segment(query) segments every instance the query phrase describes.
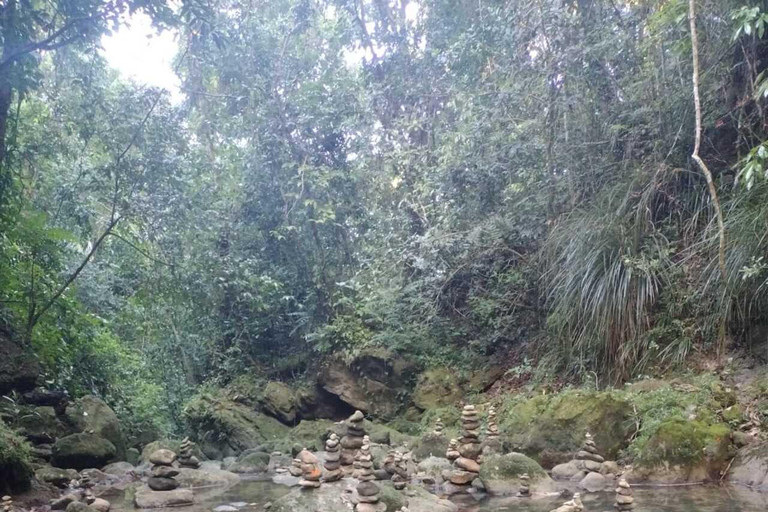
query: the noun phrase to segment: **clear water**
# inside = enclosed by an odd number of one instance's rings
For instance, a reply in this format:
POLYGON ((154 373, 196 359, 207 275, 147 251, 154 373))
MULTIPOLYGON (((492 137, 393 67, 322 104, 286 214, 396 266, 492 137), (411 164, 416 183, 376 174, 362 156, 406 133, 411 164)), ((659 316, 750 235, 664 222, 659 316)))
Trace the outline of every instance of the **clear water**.
MULTIPOLYGON (((768 512, 768 494, 725 486, 692 486, 668 488, 635 488, 636 512, 768 512)), ((292 491, 289 487, 276 485, 268 481, 245 480, 237 485, 225 490, 217 489, 204 489, 196 491, 197 502, 194 506, 167 510, 177 512, 211 512, 216 506, 240 502, 249 504, 240 509, 244 512, 262 511, 264 504, 271 502, 292 491)), ((558 497, 520 499, 516 498, 488 498, 480 500, 470 496, 452 498, 463 512, 548 512, 558 507, 566 500, 558 497)), ((613 512, 613 493, 598 493, 581 496, 587 512, 613 512)), ((121 496, 110 498, 115 512, 136 512, 131 502, 121 496)))

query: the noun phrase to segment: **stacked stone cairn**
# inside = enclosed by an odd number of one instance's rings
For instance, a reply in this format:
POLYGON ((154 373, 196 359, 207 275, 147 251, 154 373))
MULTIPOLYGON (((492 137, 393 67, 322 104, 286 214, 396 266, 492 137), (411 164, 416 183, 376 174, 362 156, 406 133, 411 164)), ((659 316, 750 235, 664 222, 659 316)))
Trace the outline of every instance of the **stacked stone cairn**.
POLYGON ((396 451, 392 448, 387 454, 382 462, 382 466, 385 471, 391 476, 396 473, 395 464, 395 459, 396 451))
POLYGON ((458 451, 460 456, 454 462, 455 470, 451 473, 450 478, 451 483, 458 485, 469 485, 479 476, 480 466, 478 459, 482 451, 482 447, 479 437, 479 433, 480 423, 478 413, 473 405, 468 405, 463 408, 461 420, 462 434, 458 451))
POLYGON ((396 490, 405 490, 408 480, 408 476, 407 467, 401 452, 396 452, 394 456, 394 470, 395 472, 392 478, 393 485, 396 490))
POLYGON ((633 492, 630 485, 623 477, 619 482, 615 492, 616 492, 616 501, 614 505, 614 508, 619 511, 632 511, 635 507, 633 492))
POLYGON ((517 496, 520 497, 530 497, 530 477, 528 473, 524 473, 519 477, 520 481, 520 487, 517 496))
POLYGON ((300 452, 297 458, 301 461, 302 478, 299 482, 300 486, 305 489, 316 489, 320 487, 323 474, 319 459, 313 454, 305 449, 300 452))
POLYGON ((289 468, 288 470, 291 475, 295 477, 302 477, 301 460, 297 458, 296 458, 292 460, 292 464, 289 468))
POLYGON ((587 433, 585 437, 585 441, 581 450, 576 454, 576 459, 580 468, 590 472, 600 472, 603 463, 605 459, 599 454, 593 438, 591 434, 587 433))
POLYGON ((323 482, 334 482, 340 480, 343 475, 340 462, 340 442, 338 436, 334 433, 332 433, 326 442, 325 450, 326 454, 324 465, 325 471, 323 478, 323 482))
POLYGON ((386 504, 379 502, 380 487, 374 482, 375 478, 373 468, 373 458, 371 454, 370 439, 364 435, 363 444, 356 458, 357 471, 355 476, 361 482, 357 485, 358 501, 355 510, 357 512, 386 512, 386 504))
POLYGON ((2 497, 2 507, 4 512, 9 512, 12 510, 13 506, 13 502, 11 496, 7 495, 6 495, 2 497))
POLYGON ((201 464, 198 458, 193 455, 195 444, 186 437, 181 443, 178 457, 178 461, 181 466, 186 468, 197 469, 199 468, 201 464))
POLYGON ((450 439, 449 446, 446 453, 446 457, 449 461, 454 462, 460 457, 458 440, 454 439, 450 439))
POLYGON ((348 471, 350 467, 354 464, 357 451, 361 449, 363 445, 363 439, 365 435, 364 422, 365 417, 362 412, 358 410, 346 420, 346 434, 341 440, 341 453, 340 460, 342 468, 348 471))
POLYGON ((437 418, 434 429, 433 434, 436 436, 441 436, 443 435, 444 425, 441 418, 437 418))
POLYGON ((147 482, 150 489, 157 491, 169 491, 179 487, 179 482, 173 478, 179 474, 179 470, 173 467, 173 463, 177 457, 175 453, 166 449, 161 449, 152 453, 150 457, 150 461, 152 465, 151 471, 152 475, 147 482))
POLYGON ((488 422, 486 434, 488 440, 497 440, 499 437, 499 431, 497 421, 497 414, 495 408, 491 406, 488 412, 488 422))
POLYGON ((579 493, 575 493, 572 499, 566 502, 561 506, 554 510, 549 512, 582 512, 584 509, 579 493))

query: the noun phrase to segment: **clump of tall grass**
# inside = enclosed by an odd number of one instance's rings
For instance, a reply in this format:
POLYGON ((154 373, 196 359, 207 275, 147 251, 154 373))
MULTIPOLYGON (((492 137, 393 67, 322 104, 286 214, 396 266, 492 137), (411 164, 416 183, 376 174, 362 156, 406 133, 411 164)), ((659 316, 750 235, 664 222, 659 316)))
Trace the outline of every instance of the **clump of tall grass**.
POLYGON ((675 173, 667 169, 661 169, 650 176, 640 172, 632 182, 618 184, 591 203, 589 208, 575 211, 553 229, 545 245, 547 298, 551 313, 548 322, 555 351, 561 360, 573 370, 590 369, 606 375, 614 382, 626 378, 643 359, 647 348, 646 334, 652 327, 652 312, 664 287, 669 283, 673 265, 670 256, 673 252, 667 238, 657 224, 678 208, 668 189, 674 188, 675 173))

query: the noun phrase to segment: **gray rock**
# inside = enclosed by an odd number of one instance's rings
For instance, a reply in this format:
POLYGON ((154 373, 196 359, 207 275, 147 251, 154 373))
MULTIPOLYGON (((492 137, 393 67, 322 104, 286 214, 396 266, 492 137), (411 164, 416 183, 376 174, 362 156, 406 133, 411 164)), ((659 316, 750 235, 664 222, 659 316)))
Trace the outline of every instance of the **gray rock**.
POLYGON ((65 508, 66 512, 100 512, 95 509, 89 506, 85 503, 80 501, 73 501, 65 508))
POLYGON ((573 460, 567 463, 558 465, 554 467, 551 471, 551 476, 556 480, 568 480, 575 476, 574 475, 578 474, 583 470, 581 470, 577 461, 573 460))
POLYGON ((768 441, 752 444, 740 450, 734 460, 731 468, 729 472, 729 483, 748 487, 762 491, 768 490, 768 441))
POLYGON ((176 459, 176 455, 173 451, 166 449, 159 449, 152 453, 149 460, 152 464, 159 465, 170 466, 176 459))
POLYGON ((79 496, 75 494, 71 493, 63 496, 57 499, 51 500, 50 505, 53 510, 65 510, 71 502, 79 501, 79 496))
POLYGON ((78 476, 77 472, 48 466, 45 466, 38 469, 35 473, 37 479, 42 482, 48 483, 60 488, 66 488, 71 480, 77 478, 78 476))
POLYGON ((54 466, 62 468, 70 468, 80 470, 89 468, 102 467, 113 460, 116 455, 116 447, 108 440, 92 434, 81 433, 67 436, 58 440, 53 447, 52 456, 52 462, 54 466))
POLYGON ((194 501, 194 495, 192 490, 188 489, 176 489, 169 491, 154 491, 145 486, 143 486, 136 490, 134 497, 134 503, 137 508, 162 508, 193 505, 194 501))
POLYGON ((221 505, 214 508, 212 512, 238 512, 239 509, 233 506, 227 505, 221 505))
POLYGON ((162 477, 153 476, 148 479, 147 483, 150 489, 157 491, 169 491, 175 489, 181 484, 177 481, 172 478, 162 477))
POLYGON ((608 481, 603 475, 593 472, 589 472, 579 483, 579 487, 586 490, 590 492, 594 492, 601 491, 605 489, 608 481))
POLYGON ((128 462, 116 462, 106 466, 102 468, 102 472, 109 475, 119 476, 123 476, 130 472, 133 472, 135 469, 133 465, 128 462))

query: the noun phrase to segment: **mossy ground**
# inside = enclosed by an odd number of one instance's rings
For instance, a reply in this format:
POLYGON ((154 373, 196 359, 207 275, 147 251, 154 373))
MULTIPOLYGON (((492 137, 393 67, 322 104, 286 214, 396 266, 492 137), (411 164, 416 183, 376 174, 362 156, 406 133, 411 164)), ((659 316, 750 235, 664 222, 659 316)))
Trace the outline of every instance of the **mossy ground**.
POLYGON ((6 493, 23 491, 29 487, 32 474, 32 470, 30 464, 30 445, 0 420, 0 491, 6 493))

